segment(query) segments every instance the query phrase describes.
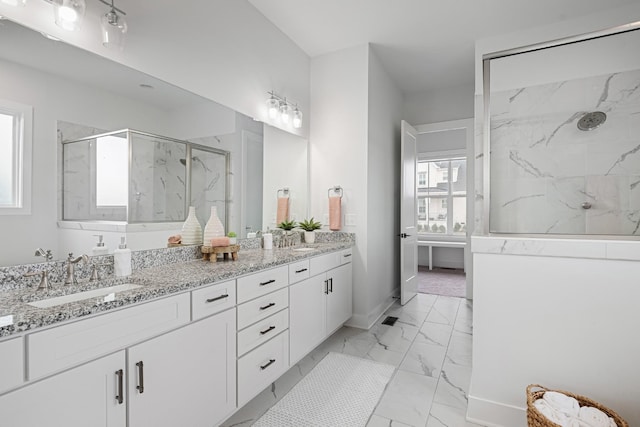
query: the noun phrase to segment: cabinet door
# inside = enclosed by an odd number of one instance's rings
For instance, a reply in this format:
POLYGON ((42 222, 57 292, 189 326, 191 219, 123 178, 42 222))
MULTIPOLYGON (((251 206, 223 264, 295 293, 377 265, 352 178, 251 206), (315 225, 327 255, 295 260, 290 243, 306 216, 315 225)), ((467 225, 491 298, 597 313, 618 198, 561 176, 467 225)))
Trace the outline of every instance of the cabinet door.
POLYGON ((290 364, 296 363, 322 341, 326 336, 325 306, 327 285, 325 273, 290 286, 289 304, 290 320, 289 326, 290 332, 290 364))
POLYGON ((349 263, 329 271, 327 274, 329 281, 329 293, 327 297, 327 334, 332 333, 352 316, 353 312, 352 305, 352 264, 349 263))
POLYGON ((154 426, 159 427, 188 426, 192 427, 216 425, 234 411, 236 404, 235 372, 236 368, 236 312, 235 308, 190 324, 182 328, 128 349, 127 356, 129 387, 129 426, 134 427, 154 426))
POLYGON ((125 352, 121 351, 30 385, 0 397, 0 425, 15 427, 40 427, 44 426, 61 427, 126 427, 126 407, 124 396, 121 404, 117 398, 120 389, 117 371, 125 370, 125 352))

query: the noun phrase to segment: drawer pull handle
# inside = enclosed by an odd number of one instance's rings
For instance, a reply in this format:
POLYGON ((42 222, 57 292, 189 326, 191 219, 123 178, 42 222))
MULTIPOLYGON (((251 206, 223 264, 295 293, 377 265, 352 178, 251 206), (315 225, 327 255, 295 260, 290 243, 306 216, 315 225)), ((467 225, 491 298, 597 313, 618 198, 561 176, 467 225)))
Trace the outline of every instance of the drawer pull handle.
POLYGON ((329 292, 333 293, 333 279, 331 278, 329 279, 327 280, 329 280, 330 288, 329 287, 329 292))
POLYGON ((206 303, 210 303, 219 300, 229 297, 229 295, 228 294, 224 294, 217 297, 206 299, 206 303))
POLYGON ((136 363, 137 368, 138 366, 139 383, 136 387, 140 394, 144 393, 144 379, 143 374, 144 376, 143 367, 143 361, 140 361, 136 363))
POLYGON ((345 258, 350 257, 353 255, 351 254, 344 254, 343 257, 345 258))
POLYGON ((326 280, 324 281, 325 285, 325 292, 324 292, 327 296, 329 293, 329 289, 328 282, 330 281, 326 280))
POLYGON ((271 326, 267 329, 262 331, 260 331, 261 336, 262 335, 266 334, 275 329, 276 329, 276 326, 271 326))
POLYGON ((304 272, 308 270, 307 268, 302 268, 304 269, 296 270, 295 272, 296 274, 304 272))
POLYGON ((262 306, 258 309, 262 310, 265 310, 276 305, 276 303, 272 302, 264 306, 262 306))
POLYGON ((259 369, 264 370, 274 363, 275 363, 276 360, 274 359, 269 359, 269 362, 266 364, 259 367, 261 368, 259 369))
POLYGON ((274 279, 270 279, 272 280, 269 280, 265 282, 262 282, 258 285, 262 286, 272 283, 273 283, 277 280, 274 279))
POLYGON ((117 377, 117 392, 116 399, 118 403, 119 404, 123 404, 123 371, 124 370, 120 369, 115 372, 115 373, 117 377))

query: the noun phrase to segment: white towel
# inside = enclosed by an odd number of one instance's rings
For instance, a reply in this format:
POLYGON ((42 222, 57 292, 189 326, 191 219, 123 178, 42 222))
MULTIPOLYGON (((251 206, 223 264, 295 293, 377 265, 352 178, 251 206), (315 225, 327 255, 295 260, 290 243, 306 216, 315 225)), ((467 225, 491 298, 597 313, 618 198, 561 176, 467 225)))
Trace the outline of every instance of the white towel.
POLYGON ((570 417, 566 426, 567 427, 593 427, 591 424, 578 418, 570 417))
POLYGON ((543 398, 552 408, 570 417, 578 417, 580 407, 578 401, 574 398, 566 395, 562 393, 552 391, 548 391, 544 393, 543 398))
POLYGON ((597 408, 586 406, 580 408, 578 418, 579 419, 586 422, 590 427, 612 427, 617 426, 614 420, 606 414, 597 408))
POLYGON ((537 399, 534 403, 535 408, 543 415, 548 419, 553 422, 563 427, 568 427, 569 417, 563 413, 553 408, 548 402, 543 399, 537 399))

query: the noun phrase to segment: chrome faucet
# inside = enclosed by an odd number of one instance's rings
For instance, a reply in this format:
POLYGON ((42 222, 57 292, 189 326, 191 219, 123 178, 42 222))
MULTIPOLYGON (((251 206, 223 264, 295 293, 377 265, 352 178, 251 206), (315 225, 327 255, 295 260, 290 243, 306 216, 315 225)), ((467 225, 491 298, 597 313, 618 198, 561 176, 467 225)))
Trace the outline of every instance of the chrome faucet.
POLYGON ((77 285, 77 279, 75 275, 75 264, 81 261, 86 265, 88 263, 89 259, 88 255, 83 255, 78 257, 74 259, 72 253, 70 253, 67 259, 66 272, 66 277, 64 283, 66 285, 70 284, 77 285))
POLYGON ((52 260, 53 259, 53 255, 51 250, 45 250, 41 248, 37 248, 34 256, 40 256, 44 257, 47 262, 52 260))

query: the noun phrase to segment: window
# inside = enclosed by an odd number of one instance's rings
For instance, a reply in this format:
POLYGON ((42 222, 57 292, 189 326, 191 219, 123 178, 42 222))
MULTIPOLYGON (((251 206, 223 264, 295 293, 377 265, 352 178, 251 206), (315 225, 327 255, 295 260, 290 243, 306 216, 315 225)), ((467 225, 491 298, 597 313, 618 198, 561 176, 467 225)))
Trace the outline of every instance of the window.
POLYGON ((417 167, 418 179, 420 183, 420 175, 425 174, 425 185, 419 186, 417 190, 418 198, 418 232, 445 235, 466 235, 466 159, 461 157, 439 159, 419 160, 417 167))
POLYGON ((422 172, 419 172, 418 175, 418 185, 421 186, 426 186, 426 173, 422 172))
POLYGON ((31 184, 31 134, 32 112, 31 107, 26 106, 8 101, 0 100, 0 215, 30 214, 31 184))

